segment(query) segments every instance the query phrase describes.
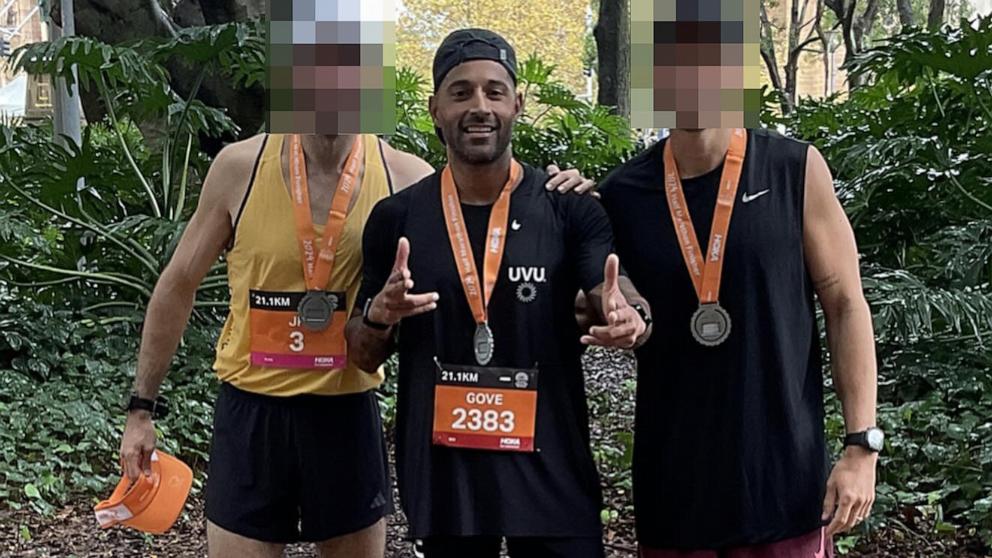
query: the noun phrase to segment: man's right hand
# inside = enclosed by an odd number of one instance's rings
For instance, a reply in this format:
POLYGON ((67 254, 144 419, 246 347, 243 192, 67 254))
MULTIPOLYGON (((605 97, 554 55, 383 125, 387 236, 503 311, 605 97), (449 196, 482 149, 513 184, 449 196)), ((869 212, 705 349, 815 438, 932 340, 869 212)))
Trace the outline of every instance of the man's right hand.
POLYGON ((414 285, 408 265, 410 249, 409 241, 403 236, 398 242, 396 255, 392 271, 383 289, 374 297, 368 313, 368 319, 374 322, 393 326, 405 318, 428 312, 436 309, 439 296, 437 292, 414 294, 409 293, 414 285))
POLYGON ((128 414, 120 452, 125 474, 131 481, 137 480, 143 472, 147 476, 151 476, 151 455, 156 445, 156 434, 154 424, 150 412, 142 410, 131 410, 128 414))

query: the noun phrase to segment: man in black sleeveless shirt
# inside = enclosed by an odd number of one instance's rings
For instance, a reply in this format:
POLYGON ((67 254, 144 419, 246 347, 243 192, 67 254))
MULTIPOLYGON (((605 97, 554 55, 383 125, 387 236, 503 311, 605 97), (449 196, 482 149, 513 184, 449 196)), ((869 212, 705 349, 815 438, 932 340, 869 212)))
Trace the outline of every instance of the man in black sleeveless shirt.
POLYGON ((648 307, 619 271, 607 215, 592 197, 547 192, 542 171, 515 162, 510 145, 513 126, 524 105, 517 91, 514 52, 502 37, 486 30, 472 29, 453 32, 440 47, 434 61, 435 94, 431 99, 431 113, 448 153, 448 167, 375 206, 364 232, 364 274, 357 304, 365 309, 350 320, 347 335, 351 357, 365 369, 373 370, 394 350, 398 351, 397 465, 400 495, 412 538, 422 539, 426 557, 498 557, 503 536, 512 557, 602 557, 600 486, 590 449, 587 411, 580 358, 582 343, 631 348, 648 338, 648 307), (585 291, 601 322, 583 335, 574 313, 575 293, 585 291))
POLYGON ((875 470, 881 434, 875 427, 876 368, 871 317, 862 292, 854 234, 834 193, 830 171, 816 148, 766 130, 676 129, 665 139, 614 171, 599 190, 615 231, 617 250, 628 274, 654 308, 664 308, 665 319, 656 321, 651 339, 637 350, 638 377, 633 474, 637 532, 643 558, 770 558, 832 556, 831 535, 850 528, 867 517, 874 499, 875 470), (833 375, 850 438, 831 472, 825 438, 822 366, 814 297, 819 299, 825 317, 833 375), (744 159, 733 160, 735 141, 744 159))

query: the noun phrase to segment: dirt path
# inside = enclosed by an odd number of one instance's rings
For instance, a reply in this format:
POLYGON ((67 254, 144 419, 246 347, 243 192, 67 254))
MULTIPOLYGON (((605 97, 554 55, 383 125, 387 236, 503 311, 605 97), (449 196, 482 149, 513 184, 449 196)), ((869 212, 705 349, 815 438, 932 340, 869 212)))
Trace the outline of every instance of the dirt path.
MULTIPOLYGON (((206 556, 205 526, 201 499, 191 500, 178 524, 166 535, 153 537, 142 535, 130 529, 116 528, 102 531, 98 528, 86 502, 67 507, 52 517, 46 518, 28 511, 0 512, 0 556, 7 558, 76 558, 201 558, 206 556)), ((968 549, 967 541, 952 539, 928 540, 917 534, 907 534, 901 531, 885 531, 864 542, 853 552, 847 555, 853 558, 981 558, 985 556, 968 549)), ((404 541, 405 530, 402 514, 394 514, 390 519, 386 558, 414 558, 410 543, 404 541)), ((607 547, 608 558, 633 558, 637 555, 618 539, 607 547)), ((305 545, 291 545, 285 555, 293 558, 314 556, 312 547, 305 545)))
MULTIPOLYGON (((206 556, 205 524, 201 500, 191 500, 181 518, 170 532, 161 536, 145 536, 130 529, 118 528, 103 530, 98 528, 87 505, 82 503, 65 508, 53 517, 45 518, 28 511, 0 512, 0 556, 7 558, 74 557, 131 558, 197 558, 206 556), (22 538, 22 526, 27 528, 30 539, 22 538)), ((411 543, 404 540, 406 532, 401 514, 395 514, 389 518, 386 558, 414 558, 411 543)), ((312 545, 290 545, 285 554, 290 557, 305 557, 314 556, 312 545)), ((634 553, 611 548, 609 558, 632 558, 634 553)))

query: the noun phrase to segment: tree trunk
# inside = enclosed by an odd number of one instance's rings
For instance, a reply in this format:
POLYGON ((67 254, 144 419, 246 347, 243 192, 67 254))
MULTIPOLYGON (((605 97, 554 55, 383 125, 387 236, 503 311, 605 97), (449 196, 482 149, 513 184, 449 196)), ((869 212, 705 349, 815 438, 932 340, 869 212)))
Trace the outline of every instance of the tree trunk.
POLYGON ((781 107, 784 114, 789 114, 795 109, 798 89, 798 71, 800 58, 808 46, 821 38, 820 23, 822 15, 821 0, 817 0, 817 9, 812 20, 806 21, 810 0, 793 0, 786 25, 786 42, 784 71, 780 71, 777 60, 774 35, 775 25, 768 16, 764 2, 759 3, 760 33, 760 52, 768 71, 773 86, 781 95, 781 107), (802 39, 802 31, 808 25, 812 26, 805 39, 802 39))
POLYGON ((615 113, 628 118, 630 114, 630 43, 629 10, 628 0, 601 0, 599 10, 598 21, 593 32, 597 44, 599 89, 598 104, 615 107, 615 113))
POLYGON ((790 19, 789 23, 787 57, 785 68, 785 91, 790 109, 794 109, 797 100, 799 59, 806 46, 811 42, 812 30, 807 40, 800 42, 802 28, 806 25, 805 18, 809 0, 793 0, 790 12, 790 19))
POLYGON ((833 45, 832 36, 823 30, 822 21, 824 10, 824 0, 817 0, 816 13, 814 24, 814 31, 820 42, 822 50, 822 55, 824 78, 824 88, 823 93, 825 97, 830 96, 833 92, 833 86, 832 82, 833 74, 833 56, 834 52, 833 45))
POLYGON ((930 5, 927 24, 929 30, 934 31, 939 30, 944 21, 944 17, 946 5, 945 0, 931 0, 930 5))
POLYGON ((759 5, 760 27, 760 43, 759 50, 768 71, 770 80, 774 90, 778 92, 780 96, 781 108, 784 114, 789 114, 793 108, 788 103, 778 65, 774 40, 774 28, 767 14, 764 0, 759 5))
POLYGON ((902 29, 904 30, 915 26, 915 17, 912 6, 911 0, 897 0, 897 9, 900 22, 902 29))
POLYGON ((854 33, 858 51, 859 52, 863 51, 865 46, 865 37, 869 35, 874 26, 879 11, 880 5, 879 0, 868 0, 867 6, 861 16, 854 19, 854 33))

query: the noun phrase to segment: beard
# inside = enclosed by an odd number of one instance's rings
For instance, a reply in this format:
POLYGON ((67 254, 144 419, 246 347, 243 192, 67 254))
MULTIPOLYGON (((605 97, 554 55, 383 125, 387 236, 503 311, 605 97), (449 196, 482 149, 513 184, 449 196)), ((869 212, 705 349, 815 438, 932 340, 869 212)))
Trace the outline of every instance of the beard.
POLYGON ((490 123, 468 122, 460 123, 446 131, 444 135, 450 144, 454 156, 466 164, 480 166, 490 164, 499 159, 507 150, 511 141, 513 125, 512 120, 504 123, 497 120, 490 123), (465 127, 473 125, 492 125, 495 129, 493 133, 487 140, 481 142, 468 136, 465 127))

